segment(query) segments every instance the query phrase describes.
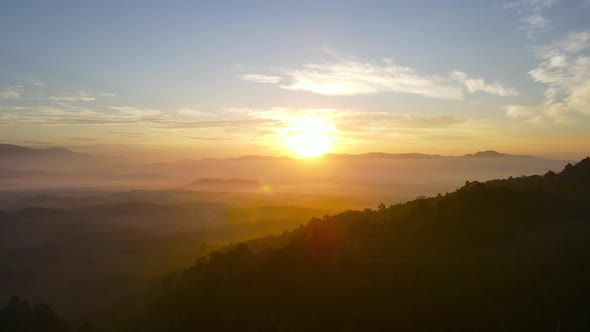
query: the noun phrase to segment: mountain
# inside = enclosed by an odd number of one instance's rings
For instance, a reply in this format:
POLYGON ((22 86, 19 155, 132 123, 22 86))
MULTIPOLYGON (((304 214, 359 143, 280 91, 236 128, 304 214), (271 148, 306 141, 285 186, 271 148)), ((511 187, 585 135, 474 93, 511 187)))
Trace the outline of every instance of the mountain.
POLYGON ((229 192, 237 191, 258 192, 262 192, 264 188, 262 181, 246 179, 230 179, 208 178, 205 178, 194 181, 185 187, 186 189, 197 190, 222 191, 229 192))
POLYGON ((467 154, 462 157, 467 158, 474 158, 472 157, 479 158, 490 158, 507 157, 512 156, 507 154, 496 152, 498 151, 491 150, 487 150, 489 151, 479 151, 473 154, 467 154))
MULTIPOLYGON (((538 157, 513 155, 487 151, 464 156, 446 156, 415 153, 401 154, 392 154, 376 152, 356 155, 340 154, 329 154, 313 159, 298 160, 289 158, 250 156, 228 159, 189 160, 178 162, 134 166, 134 170, 149 173, 157 173, 186 178, 248 179, 265 182, 277 187, 289 187, 289 190, 297 190, 301 187, 308 191, 311 186, 316 186, 328 177, 341 179, 343 183, 380 183, 384 184, 391 183, 411 184, 438 183, 446 184, 450 190, 463 183, 468 179, 481 181, 517 175, 530 175, 549 170, 557 171, 565 166, 569 161, 547 159, 538 157)), ((341 186, 343 190, 348 190, 341 186)))
POLYGON ((23 170, 34 170, 56 171, 90 169, 103 167, 114 162, 114 158, 94 156, 89 154, 74 152, 62 147, 49 148, 45 149, 38 149, 7 144, 0 144, 0 169, 23 170))
POLYGON ((489 331, 576 331, 590 330, 590 254, 590 157, 574 165, 568 164, 561 172, 481 182, 468 182, 455 192, 389 206, 382 205, 376 210, 349 211, 335 215, 311 219, 306 225, 280 235, 237 244, 199 260, 181 273, 170 276, 135 300, 131 301, 120 312, 115 325, 122 331, 489 331))
POLYGON ((501 157, 510 158, 520 158, 543 159, 535 156, 527 155, 517 155, 502 153, 492 150, 488 150, 486 151, 479 151, 472 154, 467 154, 459 157, 455 156, 445 156, 438 154, 408 153, 393 153, 373 152, 355 155, 347 154, 326 154, 321 158, 328 159, 338 159, 342 160, 349 159, 365 160, 378 159, 447 159, 470 158, 497 158, 501 157))
MULTIPOLYGON (((0 144, 0 156, 3 158, 8 158, 18 156, 35 156, 42 155, 47 156, 51 155, 56 156, 64 156, 75 155, 77 154, 65 148, 61 147, 50 148, 44 149, 38 149, 7 144, 0 144)), ((76 155, 82 155, 81 153, 76 155)), ((88 156, 87 154, 84 155, 88 156)))
POLYGON ((15 145, 5 144, 0 144, 0 156, 5 157, 13 155, 32 153, 33 153, 39 150, 35 149, 15 145))
POLYGON ((47 305, 41 304, 36 304, 32 305, 16 297, 12 297, 7 305, 0 308, 0 330, 5 331, 39 331, 68 332, 72 331, 71 325, 53 312, 47 305))
POLYGON ((354 207, 377 204, 381 201, 396 201, 453 190, 467 180, 483 181, 511 176, 530 175, 549 170, 557 171, 566 165, 567 161, 506 154, 493 151, 484 151, 464 156, 446 156, 415 153, 392 154, 377 152, 356 155, 340 154, 327 154, 318 158, 301 160, 285 157, 251 156, 223 159, 200 159, 161 163, 135 163, 119 159, 73 152, 64 148, 36 149, 4 144, 0 146, 0 186, 6 189, 56 188, 107 189, 176 189, 201 191, 254 192, 322 193, 328 195, 351 195, 362 196, 366 203, 354 207), (248 183, 236 183, 237 179, 247 179, 248 183), (211 179, 206 181, 196 182, 191 179, 211 179))
POLYGON ((354 159, 358 160, 391 159, 423 159, 438 158, 443 156, 436 154, 409 153, 401 153, 397 154, 378 152, 369 152, 371 153, 357 154, 359 155, 345 154, 326 154, 321 158, 328 159, 335 159, 339 160, 354 159))
POLYGON ((502 153, 492 150, 489 150, 485 151, 479 151, 473 154, 467 154, 462 157, 465 158, 516 158, 539 159, 543 159, 538 157, 529 155, 514 155, 502 153))

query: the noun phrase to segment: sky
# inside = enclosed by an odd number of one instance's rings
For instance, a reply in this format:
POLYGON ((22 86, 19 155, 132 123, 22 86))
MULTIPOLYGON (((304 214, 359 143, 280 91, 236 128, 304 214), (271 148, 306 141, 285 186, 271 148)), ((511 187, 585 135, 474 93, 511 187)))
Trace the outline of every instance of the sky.
POLYGON ((0 2, 0 142, 37 147, 64 146, 76 151, 159 160, 257 155, 303 155, 307 152, 362 153, 376 151, 394 153, 415 152, 457 155, 492 149, 504 152, 573 159, 590 155, 590 0, 444 1, 19 1, 0 2))

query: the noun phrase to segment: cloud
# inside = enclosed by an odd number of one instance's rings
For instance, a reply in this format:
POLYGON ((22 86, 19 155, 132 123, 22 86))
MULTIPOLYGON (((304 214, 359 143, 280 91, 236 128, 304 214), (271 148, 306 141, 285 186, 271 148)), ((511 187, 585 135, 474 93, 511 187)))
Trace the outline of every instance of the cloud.
POLYGON ((425 131, 445 131, 462 124, 464 124, 469 120, 462 118, 445 115, 435 115, 395 114, 386 113, 380 114, 370 114, 355 113, 336 118, 336 126, 341 133, 346 133, 346 135, 353 133, 356 135, 363 134, 368 134, 378 140, 382 134, 388 135, 388 132, 412 134, 412 132, 417 133, 425 131))
POLYGON ((15 106, 0 106, 0 125, 7 126, 46 126, 69 125, 110 125, 133 124, 149 124, 158 125, 168 121, 164 118, 155 116, 161 113, 155 110, 149 110, 141 109, 129 106, 122 106, 110 107, 105 110, 80 107, 61 102, 51 105, 15 106))
POLYGON ((531 107, 519 105, 509 105, 505 106, 505 115, 511 118, 520 119, 524 118, 526 119, 531 118, 536 115, 537 111, 535 107, 531 107))
POLYGON ((107 114, 87 108, 76 107, 66 103, 58 103, 54 105, 16 106, 0 106, 0 111, 9 112, 16 112, 20 114, 26 113, 34 115, 49 116, 69 116, 102 118, 112 116, 107 114))
POLYGON ((92 142, 101 141, 101 139, 99 138, 80 137, 79 137, 72 137, 65 139, 69 141, 82 142, 92 142))
POLYGON ((128 121, 107 119, 91 119, 81 118, 59 117, 43 117, 31 115, 0 114, 0 126, 51 126, 74 125, 105 125, 128 124, 132 123, 128 121))
POLYGON ((283 72, 290 78, 290 83, 281 85, 283 89, 306 91, 326 95, 363 95, 390 92, 413 94, 431 98, 454 100, 459 100, 463 98, 462 89, 449 84, 448 80, 435 76, 429 76, 418 74, 414 69, 397 65, 388 59, 380 63, 361 62, 354 60, 345 61, 316 64, 307 64, 300 68, 283 72))
POLYGON ((192 136, 184 136, 185 138, 194 140, 207 141, 228 141, 235 140, 231 138, 215 137, 210 137, 192 136))
POLYGON ((112 106, 108 108, 115 111, 119 114, 124 116, 143 117, 147 117, 159 115, 161 114, 161 111, 152 109, 144 109, 131 106, 112 106))
POLYGON ((246 75, 242 75, 241 77, 243 80, 260 83, 267 83, 274 84, 279 83, 282 79, 282 77, 278 76, 267 75, 257 74, 248 74, 246 75))
POLYGON ((108 133, 115 135, 130 138, 135 138, 148 136, 148 133, 142 132, 127 132, 115 131, 111 131, 108 133))
POLYGON ((540 116, 540 111, 539 107, 532 106, 514 105, 508 105, 504 107, 505 111, 505 115, 513 119, 519 119, 524 120, 528 122, 536 124, 540 124, 545 122, 545 118, 541 115, 540 116))
POLYGON ((545 85, 544 99, 542 104, 529 107, 514 105, 507 109, 507 116, 515 118, 527 118, 536 122, 542 122, 542 119, 549 119, 555 122, 570 122, 569 116, 574 113, 590 115, 590 56, 581 53, 590 47, 590 31, 571 33, 561 40, 535 49, 535 55, 539 62, 536 68, 529 71, 529 75, 533 81, 545 85), (521 111, 526 109, 527 112, 521 111))
POLYGON ((557 0, 521 0, 507 3, 504 4, 503 9, 508 10, 516 10, 520 15, 520 29, 526 32, 528 37, 533 38, 536 33, 547 29, 552 22, 542 14, 547 9, 554 6, 557 2, 557 0))
POLYGON ((13 99, 20 98, 23 90, 23 88, 20 84, 16 86, 11 86, 7 88, 3 89, 0 89, 0 98, 7 99, 13 99))
POLYGON ((521 17, 520 21, 523 25, 522 24, 521 28, 528 31, 538 30, 541 30, 545 28, 549 25, 550 21, 539 13, 533 13, 533 14, 526 16, 521 17))
POLYGON ((418 137, 456 137, 466 138, 473 137, 474 133, 480 132, 485 125, 485 121, 479 121, 447 115, 431 115, 399 114, 388 112, 375 112, 340 109, 303 109, 278 107, 260 109, 252 108, 242 108, 226 109, 225 111, 237 115, 273 121, 265 123, 267 130, 266 135, 274 135, 289 130, 293 119, 309 117, 319 118, 331 128, 333 128, 332 135, 335 139, 379 141, 391 139, 418 137))
POLYGON ((103 110, 78 107, 63 103, 58 103, 54 105, 40 105, 28 107, 20 106, 0 106, 0 126, 65 126, 88 125, 102 126, 107 125, 142 125, 160 129, 175 130, 197 130, 218 129, 226 132, 257 133, 257 129, 265 129, 272 124, 275 120, 255 118, 251 116, 247 119, 231 120, 183 121, 174 120, 164 115, 159 110, 138 108, 133 106, 111 106, 103 110))
POLYGON ((274 121, 267 119, 249 119, 247 120, 222 120, 200 121, 168 121, 163 123, 162 126, 166 128, 183 129, 196 129, 219 128, 223 128, 248 127, 268 124, 274 121))
POLYGON ((79 92, 75 93, 67 93, 63 96, 53 96, 49 97, 49 99, 57 101, 68 101, 73 102, 82 101, 84 102, 95 101, 95 97, 90 96, 88 95, 84 92, 79 92))
POLYGON ((499 96, 515 96, 519 94, 512 88, 509 88, 498 82, 488 83, 484 79, 480 78, 471 78, 465 73, 461 71, 455 71, 450 74, 451 78, 459 82, 464 85, 468 92, 472 93, 479 92, 483 92, 499 96))
MULTIPOLYGON (((395 64, 391 59, 385 59, 378 61, 362 61, 350 56, 340 56, 331 51, 327 55, 332 57, 332 61, 305 64, 299 68, 291 69, 277 69, 276 71, 281 75, 280 80, 264 80, 264 83, 282 83, 278 86, 284 89, 310 92, 323 95, 340 96, 370 95, 381 93, 395 93, 412 94, 430 98, 449 100, 462 100, 465 92, 471 93, 480 91, 500 96, 512 96, 517 94, 514 89, 508 88, 497 82, 489 83, 480 78, 470 78, 463 72, 459 71, 451 73, 448 77, 418 73, 415 69, 395 64)), ((254 74, 245 76, 259 76, 254 74)), ((251 80, 255 82, 261 81, 251 80)))
POLYGON ((446 115, 418 115, 414 114, 378 113, 351 112, 335 118, 334 122, 338 137, 346 139, 375 141, 392 140, 398 141, 403 140, 415 142, 420 139, 435 140, 440 142, 441 139, 447 140, 466 139, 480 135, 487 130, 488 124, 484 121, 446 115))
MULTIPOLYGON (((370 141, 399 140, 412 141, 417 138, 430 140, 443 137, 458 139, 467 139, 483 131, 484 122, 447 115, 394 114, 389 112, 372 112, 343 109, 303 109, 279 107, 267 108, 235 108, 221 110, 222 119, 191 121, 182 121, 163 115, 159 116, 141 116, 147 114, 156 114, 151 111, 130 106, 114 106, 101 110, 86 109, 64 104, 65 105, 39 106, 34 109, 23 107, 14 107, 8 108, 0 106, 0 126, 119 126, 123 131, 111 131, 110 134, 133 139, 144 139, 145 134, 136 128, 151 128, 161 132, 166 131, 192 140, 215 141, 262 138, 272 140, 280 139, 280 135, 291 128, 293 120, 300 117, 311 116, 315 118, 321 118, 332 128, 331 135, 338 140, 370 141), (124 131, 132 126, 133 130, 124 131)), ((78 137, 69 140, 83 142, 90 140, 78 137)))
POLYGON ((181 115, 193 117, 209 117, 213 115, 211 112, 207 112, 188 108, 181 108, 176 111, 176 113, 181 115))

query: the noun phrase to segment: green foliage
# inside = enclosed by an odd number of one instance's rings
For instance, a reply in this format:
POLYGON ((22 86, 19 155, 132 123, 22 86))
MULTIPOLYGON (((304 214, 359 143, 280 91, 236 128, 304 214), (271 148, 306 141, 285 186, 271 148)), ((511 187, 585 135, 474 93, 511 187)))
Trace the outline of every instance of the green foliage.
POLYGON ((36 304, 32 306, 27 302, 23 301, 16 297, 12 297, 7 305, 0 309, 0 332, 64 332, 71 331, 71 325, 55 314, 47 305, 41 304, 36 304))

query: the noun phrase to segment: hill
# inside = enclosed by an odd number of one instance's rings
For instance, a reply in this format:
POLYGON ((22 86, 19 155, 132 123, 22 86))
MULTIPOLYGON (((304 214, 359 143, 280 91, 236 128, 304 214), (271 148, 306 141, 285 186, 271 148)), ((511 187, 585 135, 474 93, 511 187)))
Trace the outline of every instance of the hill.
POLYGON ((310 220, 308 224, 283 235, 236 245, 200 260, 181 274, 169 277, 144 295, 144 305, 128 306, 121 330, 148 331, 492 331, 568 331, 589 329, 590 287, 590 203, 590 157, 574 165, 568 165, 562 172, 484 182, 469 182, 455 192, 372 210, 352 211, 310 220))
POLYGON ((73 189, 99 189, 114 190, 137 189, 175 189, 214 192, 245 192, 252 193, 283 192, 303 194, 312 193, 321 193, 329 195, 352 194, 361 204, 349 208, 377 205, 381 201, 396 202, 422 195, 429 195, 452 190, 469 179, 482 181, 516 175, 530 175, 549 170, 557 171, 566 165, 567 161, 507 154, 493 151, 483 151, 463 156, 448 156, 414 153, 403 153, 395 154, 376 152, 355 155, 343 154, 327 154, 321 157, 301 160, 284 157, 260 156, 246 156, 224 159, 190 159, 172 162, 139 163, 127 158, 109 157, 79 153, 63 148, 37 149, 0 143, 0 187, 6 190, 73 189))
POLYGON ((0 144, 0 170, 43 170, 48 171, 82 169, 92 169, 114 163, 115 159, 111 158, 94 156, 89 154, 74 152, 62 147, 39 149, 20 146, 7 144, 0 144))

